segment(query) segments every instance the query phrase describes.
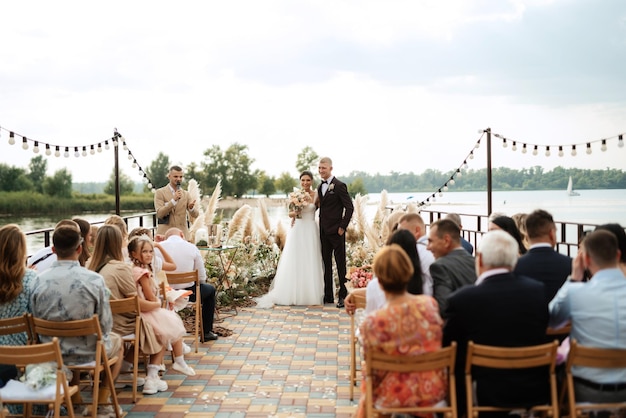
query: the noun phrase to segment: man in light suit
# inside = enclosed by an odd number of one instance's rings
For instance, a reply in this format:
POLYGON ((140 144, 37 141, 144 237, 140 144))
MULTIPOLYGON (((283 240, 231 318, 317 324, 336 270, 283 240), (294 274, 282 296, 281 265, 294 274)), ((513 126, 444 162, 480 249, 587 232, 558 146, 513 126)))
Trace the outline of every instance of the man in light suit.
POLYGON ((527 235, 531 245, 529 251, 520 258, 515 268, 515 274, 524 275, 544 283, 546 291, 546 298, 549 303, 571 273, 572 259, 565 255, 558 253, 554 248, 556 244, 556 227, 552 215, 544 210, 535 210, 527 216, 526 223, 527 235))
POLYGON ((462 247, 460 239, 460 229, 456 223, 449 219, 441 219, 431 224, 427 249, 431 251, 435 258, 429 269, 433 284, 433 296, 438 303, 441 316, 445 319, 445 311, 448 296, 453 292, 463 286, 473 284, 476 279, 476 272, 473 257, 462 247))
MULTIPOLYGON (((548 323, 548 304, 544 296, 544 285, 536 280, 512 274, 518 255, 518 244, 507 232, 495 230, 484 235, 478 247, 475 264, 478 277, 474 286, 467 286, 449 295, 446 312, 447 319, 443 332, 443 345, 449 345, 453 341, 457 342, 457 359, 455 368, 457 389, 458 412, 460 417, 465 411, 466 402, 464 374, 468 340, 480 344, 505 347, 516 347, 543 344, 548 323)), ((473 371, 473 377, 476 381, 476 392, 478 404, 523 407, 546 403, 549 399, 549 376, 547 367, 514 370, 477 369, 473 371)), ((481 413, 480 416, 505 417, 510 416, 506 413, 481 413)))
POLYGON ((324 303, 334 303, 334 289, 332 269, 332 256, 334 255, 340 286, 337 305, 338 309, 344 307, 344 300, 347 295, 347 290, 345 286, 347 269, 346 264, 345 232, 348 226, 354 210, 353 204, 346 185, 332 175, 332 159, 325 157, 319 161, 318 170, 322 180, 318 188, 316 205, 320 208, 319 216, 321 251, 324 268, 324 303))
POLYGON ((189 240, 188 217, 194 218, 199 215, 195 200, 191 200, 188 192, 181 188, 183 177, 183 171, 181 167, 175 165, 170 168, 168 175, 169 184, 157 190, 155 194, 154 201, 155 208, 158 220, 158 224, 156 233, 160 235, 164 235, 168 229, 176 227, 183 231, 185 239, 189 240))

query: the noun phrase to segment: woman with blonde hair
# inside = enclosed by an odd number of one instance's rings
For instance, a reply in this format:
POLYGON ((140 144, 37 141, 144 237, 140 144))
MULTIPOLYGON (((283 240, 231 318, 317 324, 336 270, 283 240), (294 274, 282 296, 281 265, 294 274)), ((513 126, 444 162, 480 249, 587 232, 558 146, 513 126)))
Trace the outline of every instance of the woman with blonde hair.
MULTIPOLYGON (((414 272, 413 262, 399 244, 392 244, 382 248, 374 258, 373 269, 386 298, 386 305, 366 316, 360 328, 360 336, 364 353, 372 349, 389 355, 408 356, 418 355, 440 349, 442 345, 442 328, 443 322, 439 314, 438 303, 430 296, 409 294, 406 288, 414 272)), ((434 405, 445 399, 447 394, 447 382, 444 370, 409 373, 389 372, 380 372, 373 375, 374 404, 378 406, 387 406, 404 407, 419 405, 434 405)), ((357 416, 365 417, 365 377, 362 386, 362 393, 357 416)))

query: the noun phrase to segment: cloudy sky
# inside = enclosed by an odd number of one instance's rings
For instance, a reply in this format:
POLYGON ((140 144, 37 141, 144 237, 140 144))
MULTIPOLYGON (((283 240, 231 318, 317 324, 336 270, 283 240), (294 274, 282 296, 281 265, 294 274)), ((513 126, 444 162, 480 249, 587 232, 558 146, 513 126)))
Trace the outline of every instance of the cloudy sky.
MULTIPOLYGON (((276 177, 286 171, 296 176, 295 157, 306 146, 334 159, 334 174, 341 176, 356 170, 374 173, 456 169, 470 152, 484 127, 520 143, 552 145, 552 156, 525 154, 502 148, 502 140, 494 137, 493 165, 519 168, 540 165, 546 167, 625 168, 626 148, 617 148, 617 135, 626 133, 626 5, 623 0, 375 0, 139 1, 4 1, 0 6, 0 162, 26 168, 34 152, 8 143, 9 130, 43 143, 81 147, 109 139, 117 127, 141 167, 147 168, 159 152, 166 152, 174 164, 201 163, 204 151, 217 144, 224 150, 233 143, 245 144, 254 167, 276 177), (592 140, 594 153, 558 156, 554 145, 584 144, 592 140), (607 138, 608 152, 601 152, 599 140, 607 138)), ((85 157, 48 157, 49 173, 67 166, 76 181, 105 181, 113 168, 112 151, 85 157)), ((487 164, 484 145, 468 164, 478 170, 487 164)), ((120 168, 132 178, 141 179, 123 155, 120 168)))

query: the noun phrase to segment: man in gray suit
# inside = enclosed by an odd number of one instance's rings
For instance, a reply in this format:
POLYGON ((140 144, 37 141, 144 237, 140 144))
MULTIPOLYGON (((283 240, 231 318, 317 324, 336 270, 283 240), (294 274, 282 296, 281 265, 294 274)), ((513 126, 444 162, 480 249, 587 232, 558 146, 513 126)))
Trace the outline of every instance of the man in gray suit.
POLYGON ((465 285, 472 285, 476 281, 475 260, 461 245, 460 229, 456 223, 449 219, 441 219, 431 224, 427 248, 431 251, 435 258, 429 269, 433 282, 433 296, 438 303, 441 316, 444 320, 448 297, 451 293, 465 285))

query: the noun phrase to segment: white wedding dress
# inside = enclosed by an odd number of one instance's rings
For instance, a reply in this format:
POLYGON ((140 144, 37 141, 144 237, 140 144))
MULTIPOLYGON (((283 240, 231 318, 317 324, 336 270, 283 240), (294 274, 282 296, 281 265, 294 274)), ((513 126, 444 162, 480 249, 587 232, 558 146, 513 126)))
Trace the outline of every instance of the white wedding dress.
POLYGON ((257 307, 268 308, 274 305, 322 305, 324 293, 323 266, 321 255, 319 228, 315 219, 315 205, 311 203, 304 207, 301 213, 302 217, 295 220, 295 224, 290 229, 287 235, 285 244, 278 264, 277 271, 269 292, 257 300, 257 307))

